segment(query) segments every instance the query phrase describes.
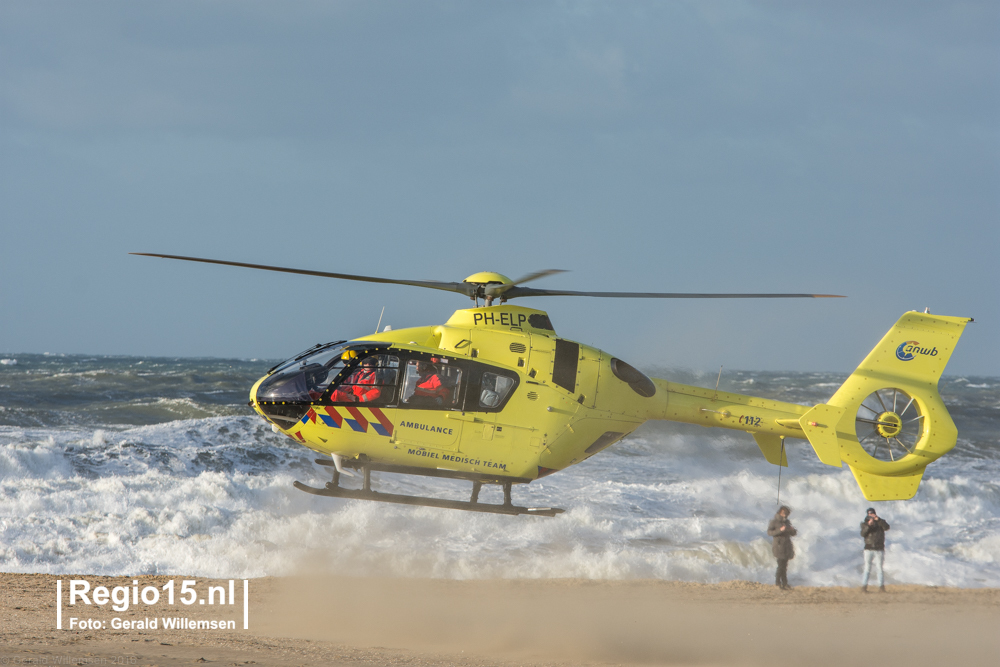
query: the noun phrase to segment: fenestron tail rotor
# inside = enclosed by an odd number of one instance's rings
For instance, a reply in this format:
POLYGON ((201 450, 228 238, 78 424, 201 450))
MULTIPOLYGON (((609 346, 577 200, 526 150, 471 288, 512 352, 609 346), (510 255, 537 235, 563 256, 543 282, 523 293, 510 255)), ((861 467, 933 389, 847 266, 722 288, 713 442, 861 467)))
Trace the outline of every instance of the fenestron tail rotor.
POLYGON ((483 299, 490 306, 495 298, 502 302, 517 298, 533 296, 578 296, 612 298, 838 298, 842 295, 798 293, 675 293, 653 292, 621 292, 550 290, 522 287, 521 284, 564 271, 553 269, 534 272, 515 281, 500 274, 487 272, 474 274, 461 282, 395 279, 301 269, 201 258, 151 253, 129 253, 136 255, 231 266, 288 273, 375 283, 406 285, 459 293, 474 300, 483 299))
POLYGON ((878 460, 885 461, 895 461, 913 453, 924 429, 924 417, 913 397, 903 390, 889 387, 877 390, 864 399, 858 409, 856 417, 856 432, 860 444, 869 455, 878 460))

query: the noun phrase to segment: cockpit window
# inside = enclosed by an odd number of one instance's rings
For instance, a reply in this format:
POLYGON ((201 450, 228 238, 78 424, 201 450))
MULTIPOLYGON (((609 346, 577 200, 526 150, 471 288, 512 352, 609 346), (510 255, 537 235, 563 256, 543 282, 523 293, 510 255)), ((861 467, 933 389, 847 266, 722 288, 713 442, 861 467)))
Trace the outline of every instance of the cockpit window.
POLYGON ((461 368, 448 364, 446 359, 431 358, 431 361, 415 360, 409 361, 406 366, 401 398, 402 403, 409 407, 429 409, 452 409, 457 405, 461 390, 462 372, 461 368))
POLYGON ((345 346, 335 345, 331 347, 322 348, 304 357, 285 364, 260 385, 257 392, 257 399, 264 401, 305 402, 318 400, 345 365, 345 346))
POLYGON ((515 384, 515 380, 507 376, 488 372, 483 374, 480 385, 481 391, 480 390, 479 406, 482 408, 495 408, 503 402, 515 384))
POLYGON ((317 344, 293 357, 279 363, 268 370, 267 373, 269 375, 282 372, 287 368, 295 364, 301 360, 313 354, 333 348, 343 349, 346 341, 341 340, 324 344, 317 344))
POLYGON ((330 398, 335 403, 366 403, 384 405, 393 402, 399 374, 399 357, 387 354, 375 354, 363 358, 353 371, 334 388, 330 398))

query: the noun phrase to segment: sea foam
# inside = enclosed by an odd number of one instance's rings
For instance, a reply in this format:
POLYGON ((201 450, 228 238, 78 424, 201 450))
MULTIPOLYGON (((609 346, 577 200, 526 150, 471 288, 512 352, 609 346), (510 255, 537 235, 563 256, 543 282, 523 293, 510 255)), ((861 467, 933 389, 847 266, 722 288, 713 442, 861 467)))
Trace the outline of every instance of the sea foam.
MULTIPOLYGON (((244 362, 227 371, 219 361, 118 359, 83 362, 63 357, 47 359, 49 374, 27 363, 9 367, 0 384, 14 386, 0 418, 0 570, 11 572, 86 573, 113 575, 157 574, 236 578, 319 571, 353 575, 454 578, 506 578, 675 579, 708 583, 736 579, 771 582, 775 565, 765 528, 778 503, 791 505, 797 555, 789 569, 793 585, 858 585, 861 566, 860 524, 867 506, 849 470, 822 465, 804 440, 789 443, 790 467, 782 470, 779 499, 778 469, 764 461, 750 436, 660 423, 647 425, 622 442, 583 463, 514 490, 515 503, 568 509, 557 517, 513 517, 315 497, 292 488, 293 479, 321 486, 330 473, 312 462, 315 455, 271 429, 245 407, 245 389, 267 364, 244 362), (69 373, 79 382, 98 376, 87 403, 50 407, 34 399, 49 388, 45 379, 69 373), (144 379, 124 373, 140 364, 154 374, 144 379)), ((954 453, 931 465, 914 501, 875 504, 892 526, 887 536, 887 582, 976 587, 1000 585, 1000 485, 994 482, 998 450, 995 439, 996 391, 975 385, 999 383, 962 379, 942 383, 961 392, 949 403, 964 438, 954 453), (975 417, 962 422, 965 408, 975 417)), ((808 403, 823 400, 822 374, 746 374, 733 380, 808 403)), ((467 483, 374 473, 375 488, 390 492, 465 499, 471 487, 467 483)), ((482 501, 500 502, 500 489, 486 486, 482 501)))

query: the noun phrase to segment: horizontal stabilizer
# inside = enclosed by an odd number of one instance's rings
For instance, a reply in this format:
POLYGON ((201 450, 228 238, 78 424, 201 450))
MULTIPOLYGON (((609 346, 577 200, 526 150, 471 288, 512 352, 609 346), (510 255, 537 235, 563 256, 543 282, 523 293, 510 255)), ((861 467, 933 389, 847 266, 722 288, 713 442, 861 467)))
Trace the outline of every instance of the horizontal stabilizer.
POLYGON ((803 430, 821 462, 831 466, 842 467, 841 449, 836 427, 846 409, 826 404, 820 404, 811 409, 799 419, 799 424, 803 430))

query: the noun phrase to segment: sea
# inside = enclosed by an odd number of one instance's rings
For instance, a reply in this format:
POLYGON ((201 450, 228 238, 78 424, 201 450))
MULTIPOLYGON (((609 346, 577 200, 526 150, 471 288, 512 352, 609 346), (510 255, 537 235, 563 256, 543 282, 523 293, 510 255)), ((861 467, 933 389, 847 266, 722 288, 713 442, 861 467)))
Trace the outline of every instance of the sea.
MULTIPOLYGON (((651 421, 623 441, 580 464, 514 490, 515 504, 566 508, 556 517, 508 516, 318 497, 295 490, 293 480, 321 487, 330 471, 315 464, 313 453, 273 430, 247 406, 249 388, 276 360, 0 354, 0 572, 129 576, 152 574, 239 578, 303 574, 456 579, 498 578, 623 580, 657 579, 707 583, 740 580, 773 583, 774 561, 765 528, 779 503, 792 507, 796 555, 788 570, 792 585, 858 586, 863 544, 858 528, 870 504, 889 522, 885 567, 887 584, 1000 588, 1000 377, 945 376, 939 389, 960 432, 956 449, 930 466, 914 500, 873 503, 865 501, 850 471, 820 464, 806 441, 788 441, 789 467, 780 470, 765 461, 749 434, 651 421)), ((722 389, 810 405, 826 401, 848 373, 784 373, 724 370, 719 384, 722 389)), ((469 483, 373 473, 376 490, 467 500, 469 483)), ((680 382, 714 387, 717 376, 680 369, 646 369, 649 374, 680 382)), ((480 497, 483 502, 501 502, 500 488, 487 486, 480 497)))

